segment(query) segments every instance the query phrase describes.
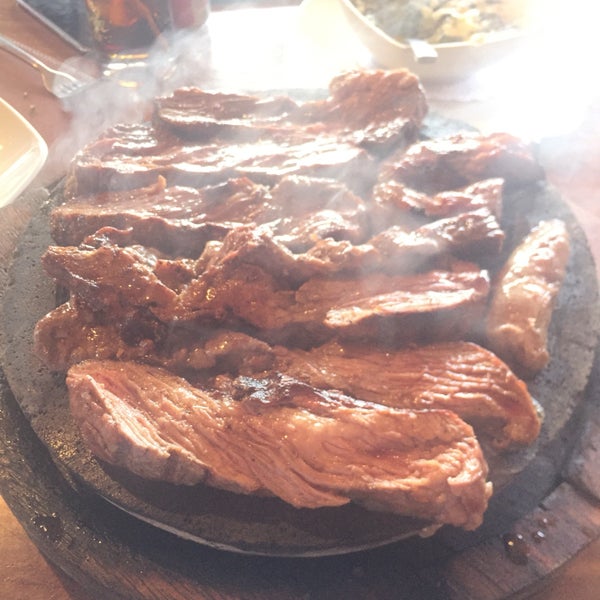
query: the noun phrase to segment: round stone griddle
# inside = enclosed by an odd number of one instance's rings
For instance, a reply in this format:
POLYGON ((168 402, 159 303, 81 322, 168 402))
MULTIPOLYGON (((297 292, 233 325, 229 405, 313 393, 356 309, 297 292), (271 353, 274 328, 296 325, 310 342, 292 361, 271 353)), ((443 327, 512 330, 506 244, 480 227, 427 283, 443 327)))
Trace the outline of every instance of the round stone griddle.
MULTIPOLYGON (((393 515, 371 512, 351 504, 340 508, 296 509, 277 499, 238 495, 200 485, 188 487, 148 481, 100 462, 92 456, 84 445, 70 416, 63 376, 50 373, 32 354, 32 333, 37 320, 57 305, 55 286, 40 267, 40 257, 50 243, 48 220, 51 207, 62 199, 62 188, 58 186, 51 198, 32 220, 20 241, 10 269, 10 278, 4 295, 0 323, 0 347, 3 353, 3 366, 10 388, 35 432, 66 477, 83 492, 92 491, 124 510, 159 527, 214 548, 275 556, 315 556, 346 553, 382 545, 427 531, 427 523, 393 515)), ((538 450, 555 441, 580 405, 592 366, 600 325, 596 268, 584 234, 572 213, 556 192, 545 183, 510 192, 506 195, 504 225, 508 233, 506 252, 534 225, 542 219, 557 217, 566 221, 571 236, 572 250, 566 278, 558 299, 550 330, 550 365, 527 385, 544 413, 542 432, 536 445, 525 451, 498 456, 488 454, 492 479, 499 488, 510 487, 510 481, 532 461, 538 450)))

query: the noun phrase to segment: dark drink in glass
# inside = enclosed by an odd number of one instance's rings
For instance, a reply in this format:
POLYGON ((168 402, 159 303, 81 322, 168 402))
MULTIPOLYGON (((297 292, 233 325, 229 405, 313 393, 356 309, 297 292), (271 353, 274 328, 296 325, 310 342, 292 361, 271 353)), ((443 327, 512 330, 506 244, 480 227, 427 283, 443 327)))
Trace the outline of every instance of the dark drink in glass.
POLYGON ((174 29, 181 28, 198 27, 207 20, 209 9, 209 0, 86 0, 91 32, 97 50, 108 61, 130 61, 143 60, 148 54, 149 49, 156 43, 167 46, 166 33, 174 29))

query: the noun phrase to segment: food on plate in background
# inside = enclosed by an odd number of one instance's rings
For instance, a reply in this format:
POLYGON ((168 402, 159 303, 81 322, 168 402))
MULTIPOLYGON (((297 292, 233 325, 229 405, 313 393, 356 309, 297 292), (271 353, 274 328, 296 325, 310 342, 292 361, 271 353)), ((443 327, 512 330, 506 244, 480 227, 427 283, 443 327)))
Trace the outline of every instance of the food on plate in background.
POLYGON ((420 39, 434 44, 464 41, 475 41, 478 37, 482 38, 487 33, 515 28, 514 13, 512 7, 514 3, 501 0, 400 0, 393 1, 379 0, 352 0, 356 7, 375 25, 397 40, 420 39))

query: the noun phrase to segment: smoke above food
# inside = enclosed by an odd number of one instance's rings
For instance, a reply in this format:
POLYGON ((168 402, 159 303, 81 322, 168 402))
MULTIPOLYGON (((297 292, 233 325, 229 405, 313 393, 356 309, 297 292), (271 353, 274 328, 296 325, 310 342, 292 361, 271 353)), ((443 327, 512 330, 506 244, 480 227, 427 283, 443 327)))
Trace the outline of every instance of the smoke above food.
POLYGON ((196 85, 200 81, 211 81, 210 37, 206 29, 193 30, 183 30, 169 36, 168 46, 158 42, 149 49, 148 57, 129 64, 124 63, 103 67, 91 59, 73 59, 66 64, 72 70, 80 70, 93 76, 92 83, 80 93, 63 100, 63 106, 70 116, 70 128, 54 143, 52 156, 61 158, 66 165, 76 151, 116 123, 131 123, 142 122, 150 116, 154 98, 182 86, 196 85))

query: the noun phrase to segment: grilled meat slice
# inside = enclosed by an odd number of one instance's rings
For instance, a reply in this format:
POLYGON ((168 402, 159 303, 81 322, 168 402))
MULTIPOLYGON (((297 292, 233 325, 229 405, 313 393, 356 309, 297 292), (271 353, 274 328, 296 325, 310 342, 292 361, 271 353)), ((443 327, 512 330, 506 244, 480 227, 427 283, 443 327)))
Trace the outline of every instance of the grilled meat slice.
POLYGON ((389 275, 381 273, 342 277, 311 277, 297 289, 259 265, 230 258, 203 265, 203 269, 186 283, 171 277, 179 261, 166 261, 134 247, 121 248, 107 244, 94 249, 51 246, 43 256, 43 265, 47 272, 93 310, 110 312, 114 319, 127 318, 143 309, 164 323, 184 322, 219 323, 229 326, 242 324, 257 330, 268 339, 281 341, 296 335, 316 343, 334 335, 382 340, 396 344, 400 336, 411 342, 420 334, 424 340, 450 339, 471 333, 481 318, 489 289, 488 274, 468 264, 454 270, 437 270, 409 275, 389 275))
POLYGON ((88 360, 71 368, 67 378, 71 411, 90 450, 104 461, 124 467, 141 476, 187 485, 202 483, 246 494, 270 493, 297 507, 313 508, 342 505, 354 501, 372 509, 387 511, 473 529, 480 524, 492 486, 486 482, 487 465, 471 428, 451 411, 395 409, 358 401, 340 393, 323 391, 286 377, 274 376, 263 381, 245 378, 221 380, 218 391, 192 387, 188 382, 161 369, 138 364, 88 360))
POLYGON ((296 287, 311 277, 332 275, 338 273, 364 273, 374 270, 381 262, 381 257, 377 250, 369 244, 354 245, 350 240, 336 240, 329 238, 314 240, 313 246, 304 252, 294 253, 287 245, 285 236, 274 235, 270 225, 255 227, 241 227, 229 233, 223 240, 222 244, 214 244, 198 259, 198 272, 211 268, 220 268, 225 265, 229 268, 248 264, 260 267, 291 287, 296 287))
POLYGON ((283 176, 293 174, 333 177, 348 182, 353 189, 366 190, 373 183, 375 166, 366 149, 381 152, 404 147, 415 140, 418 129, 427 111, 425 96, 417 78, 406 70, 391 72, 374 70, 349 72, 331 81, 329 98, 299 105, 287 97, 260 99, 248 95, 214 94, 194 89, 183 89, 157 101, 154 122, 113 127, 101 138, 85 147, 73 160, 69 176, 68 192, 77 195, 151 185, 160 174, 165 177, 169 185, 199 186, 220 182, 231 177, 247 176, 258 182, 274 183, 283 176))
POLYGON ((150 185, 161 175, 165 178, 169 186, 187 186, 198 187, 220 183, 232 178, 248 177, 255 182, 273 184, 286 175, 305 175, 334 178, 348 183, 352 189, 363 190, 372 185, 374 174, 374 161, 365 150, 354 144, 342 141, 333 135, 315 135, 296 130, 281 138, 261 138, 243 143, 216 140, 208 143, 185 141, 150 124, 142 124, 132 128, 121 128, 107 132, 102 138, 89 144, 75 155, 70 167, 67 190, 71 196, 126 189, 150 185))
POLYGON ((296 253, 304 252, 314 245, 317 240, 329 238, 337 240, 347 240, 354 244, 361 243, 369 237, 370 229, 366 203, 360 197, 350 191, 345 185, 334 180, 301 176, 290 176, 282 179, 272 190, 271 204, 277 208, 276 220, 268 224, 277 241, 296 253))
POLYGON ((160 177, 158 181, 152 186, 125 191, 103 193, 69 199, 51 212, 51 233, 57 244, 64 245, 79 245, 86 237, 107 226, 129 231, 129 245, 140 244, 156 248, 173 255, 198 257, 208 240, 220 239, 237 224, 254 222, 260 219, 260 215, 269 212, 267 220, 273 218, 268 201, 268 192, 266 188, 243 178, 200 189, 185 187, 166 188, 164 178, 160 177))
POLYGON ((283 219, 278 223, 273 224, 273 232, 278 242, 288 248, 295 253, 302 253, 313 247, 316 241, 324 239, 338 240, 345 240, 352 244, 360 244, 367 236, 366 217, 362 219, 362 223, 355 220, 356 213, 351 214, 349 218, 337 211, 331 210, 322 210, 311 214, 302 219, 288 220, 283 219))
POLYGON ((428 111, 427 101, 419 80, 412 72, 402 69, 388 71, 382 70, 363 70, 349 71, 333 78, 329 86, 330 96, 326 100, 306 103, 299 108, 300 117, 295 121, 309 124, 309 129, 316 133, 323 131, 335 132, 340 139, 348 140, 379 155, 398 149, 402 149, 415 140, 420 126, 428 111))
POLYGON ((452 410, 474 427, 478 435, 483 435, 498 448, 531 444, 539 435, 540 421, 537 411, 525 384, 513 374, 509 367, 491 352, 473 343, 460 341, 454 342, 412 346, 400 350, 367 348, 361 345, 332 342, 308 351, 278 346, 273 349, 276 355, 275 369, 319 388, 336 389, 360 399, 396 407, 417 409, 432 408, 452 410))
MULTIPOLYGON (((257 227, 239 227, 227 234, 221 245, 212 245, 209 252, 198 261, 204 267, 229 263, 257 265, 268 271, 280 280, 286 280, 290 286, 297 286, 311 277, 335 275, 357 275, 380 271, 393 274, 408 274, 435 268, 441 264, 454 262, 452 257, 475 262, 495 258, 504 244, 504 234, 495 217, 482 209, 429 223, 412 231, 398 226, 392 226, 360 244, 353 244, 350 239, 318 238, 318 219, 315 225, 316 232, 310 227, 304 231, 298 226, 296 248, 287 236, 274 235, 272 225, 257 227), (309 233, 313 233, 312 246, 306 249, 301 247, 300 239, 310 243, 309 233)), ((339 237, 351 237, 348 231, 339 237)), ((305 220, 302 225, 311 225, 310 220, 305 220)), ((335 221, 325 221, 325 225, 331 225, 335 221)))
POLYGON ((77 152, 70 165, 65 186, 65 193, 67 197, 105 192, 114 190, 125 189, 154 185, 159 175, 151 157, 169 154, 179 141, 175 135, 155 127, 149 123, 136 123, 134 124, 117 124, 106 131, 98 139, 94 140, 77 152), (128 157, 129 173, 124 174, 125 181, 113 180, 120 173, 119 156, 128 157), (146 167, 143 160, 147 157, 150 161, 146 167))
POLYGON ((173 312, 177 301, 178 293, 159 278, 156 272, 157 261, 155 256, 138 248, 130 246, 123 248, 107 244, 94 249, 52 246, 48 248, 41 261, 47 273, 54 278, 93 310, 112 310, 116 317, 124 310, 140 308, 150 308, 156 312, 173 312))
POLYGON ((250 374, 274 369, 319 388, 334 388, 360 399, 401 408, 436 408, 452 410, 499 448, 531 444, 539 434, 540 420, 526 387, 501 360, 487 350, 472 343, 460 342, 420 345, 398 350, 391 349, 365 348, 361 345, 333 342, 307 350, 279 346, 271 347, 263 342, 240 332, 224 330, 167 330, 148 315, 138 315, 123 325, 101 319, 83 306, 70 302, 54 310, 38 322, 35 332, 35 348, 38 355, 50 369, 64 372, 72 365, 87 359, 135 360, 165 367, 180 373, 195 371, 218 373, 228 372, 250 374))
POLYGON ((564 279, 570 248, 568 231, 564 222, 557 219, 540 222, 513 251, 494 283, 487 320, 487 337, 489 346, 519 373, 530 378, 548 363, 547 334, 557 296, 564 279))
POLYGON ((208 92, 195 88, 182 88, 165 97, 158 98, 155 104, 155 119, 170 128, 183 138, 207 141, 213 139, 233 139, 238 142, 252 140, 267 136, 284 137, 293 132, 305 131, 311 135, 334 134, 340 139, 374 150, 388 150, 405 146, 415 140, 417 132, 427 112, 427 105, 424 93, 416 76, 405 70, 384 72, 379 70, 363 70, 344 73, 331 81, 329 97, 300 104, 286 96, 261 98, 252 95, 208 92))
POLYGON ((38 320, 34 332, 34 350, 39 359, 52 371, 65 372, 73 365, 89 359, 136 361, 164 367, 180 373, 205 372, 211 370, 215 372, 252 373, 272 368, 274 357, 272 348, 264 342, 241 332, 222 329, 167 326, 158 320, 148 311, 139 310, 119 319, 91 309, 73 298, 38 320))
POLYGON ((215 138, 242 141, 254 140, 264 135, 275 135, 293 126, 289 122, 289 114, 298 111, 298 104, 287 96, 261 98, 257 96, 245 94, 209 92, 194 87, 178 88, 167 96, 156 98, 154 116, 157 121, 169 127, 179 136, 185 139, 207 141, 215 138))
POLYGON ((459 189, 481 180, 492 178, 503 178, 507 186, 528 184, 544 178, 543 170, 533 153, 531 147, 518 138, 506 133, 479 134, 461 133, 449 137, 423 141, 410 146, 404 154, 383 163, 380 170, 379 179, 383 182, 393 179, 424 193, 434 194, 447 190, 459 189))
POLYGON ((221 239, 230 231, 241 224, 269 223, 269 227, 281 242, 297 251, 309 248, 320 238, 348 239, 354 243, 364 241, 370 234, 365 202, 342 184, 333 180, 298 176, 285 177, 271 190, 246 178, 231 179, 223 183, 198 189, 186 187, 165 187, 165 180, 161 176, 155 185, 133 190, 109 192, 71 198, 53 210, 51 216, 51 230, 54 240, 61 245, 78 245, 88 236, 105 226, 128 231, 127 245, 140 244, 156 248, 167 254, 190 257, 200 255, 207 241, 221 239))
POLYGON ((370 214, 374 231, 379 231, 388 227, 390 223, 415 227, 421 225, 432 218, 441 219, 457 215, 461 213, 477 211, 485 208, 499 220, 501 216, 504 182, 502 178, 493 178, 477 182, 460 190, 452 190, 441 192, 432 196, 416 191, 393 179, 378 183, 373 188, 370 199, 371 203, 370 214))
POLYGON ((382 274, 371 274, 363 277, 331 278, 311 278, 296 290, 281 287, 269 273, 259 267, 247 264, 240 268, 223 268, 208 272, 185 289, 180 296, 179 314, 198 319, 216 320, 228 326, 241 324, 252 327, 263 339, 280 342, 294 340, 297 344, 318 343, 334 335, 391 344, 419 339, 453 339, 462 335, 472 335, 482 318, 489 289, 489 281, 486 272, 469 269, 461 271, 433 271, 410 276, 390 276, 382 274))
MULTIPOLYGON (((433 271, 407 278, 398 289, 378 292, 362 288, 363 295, 359 297, 348 288, 348 295, 342 295, 330 305, 324 320, 325 325, 336 335, 342 338, 366 341, 371 340, 386 346, 396 346, 418 341, 427 342, 443 340, 470 339, 478 335, 489 286, 487 275, 483 272, 466 271, 462 273, 454 272, 433 271)), ((328 296, 336 293, 336 284, 327 288, 328 296)), ((302 291, 308 295, 308 288, 302 291)))
POLYGON ((40 319, 36 324, 34 331, 34 352, 50 370, 66 372, 71 365, 90 358, 105 359, 115 359, 123 355, 127 356, 126 352, 128 346, 121 337, 118 324, 114 321, 106 323, 97 313, 82 306, 78 306, 73 300, 59 306, 40 319))
POLYGON ((271 190, 272 197, 271 202, 277 210, 276 217, 291 219, 304 216, 322 210, 331 210, 345 214, 365 210, 365 204, 363 200, 351 191, 342 183, 333 179, 318 178, 303 176, 288 176, 281 179, 271 190))
POLYGON ((404 263, 408 263, 408 269, 418 270, 429 259, 446 255, 453 255, 458 258, 483 264, 487 260, 498 256, 503 246, 505 235, 494 215, 485 209, 461 213, 459 215, 437 220, 410 231, 400 226, 391 226, 370 239, 368 243, 376 249, 381 257, 381 268, 387 271, 398 269, 404 263))

